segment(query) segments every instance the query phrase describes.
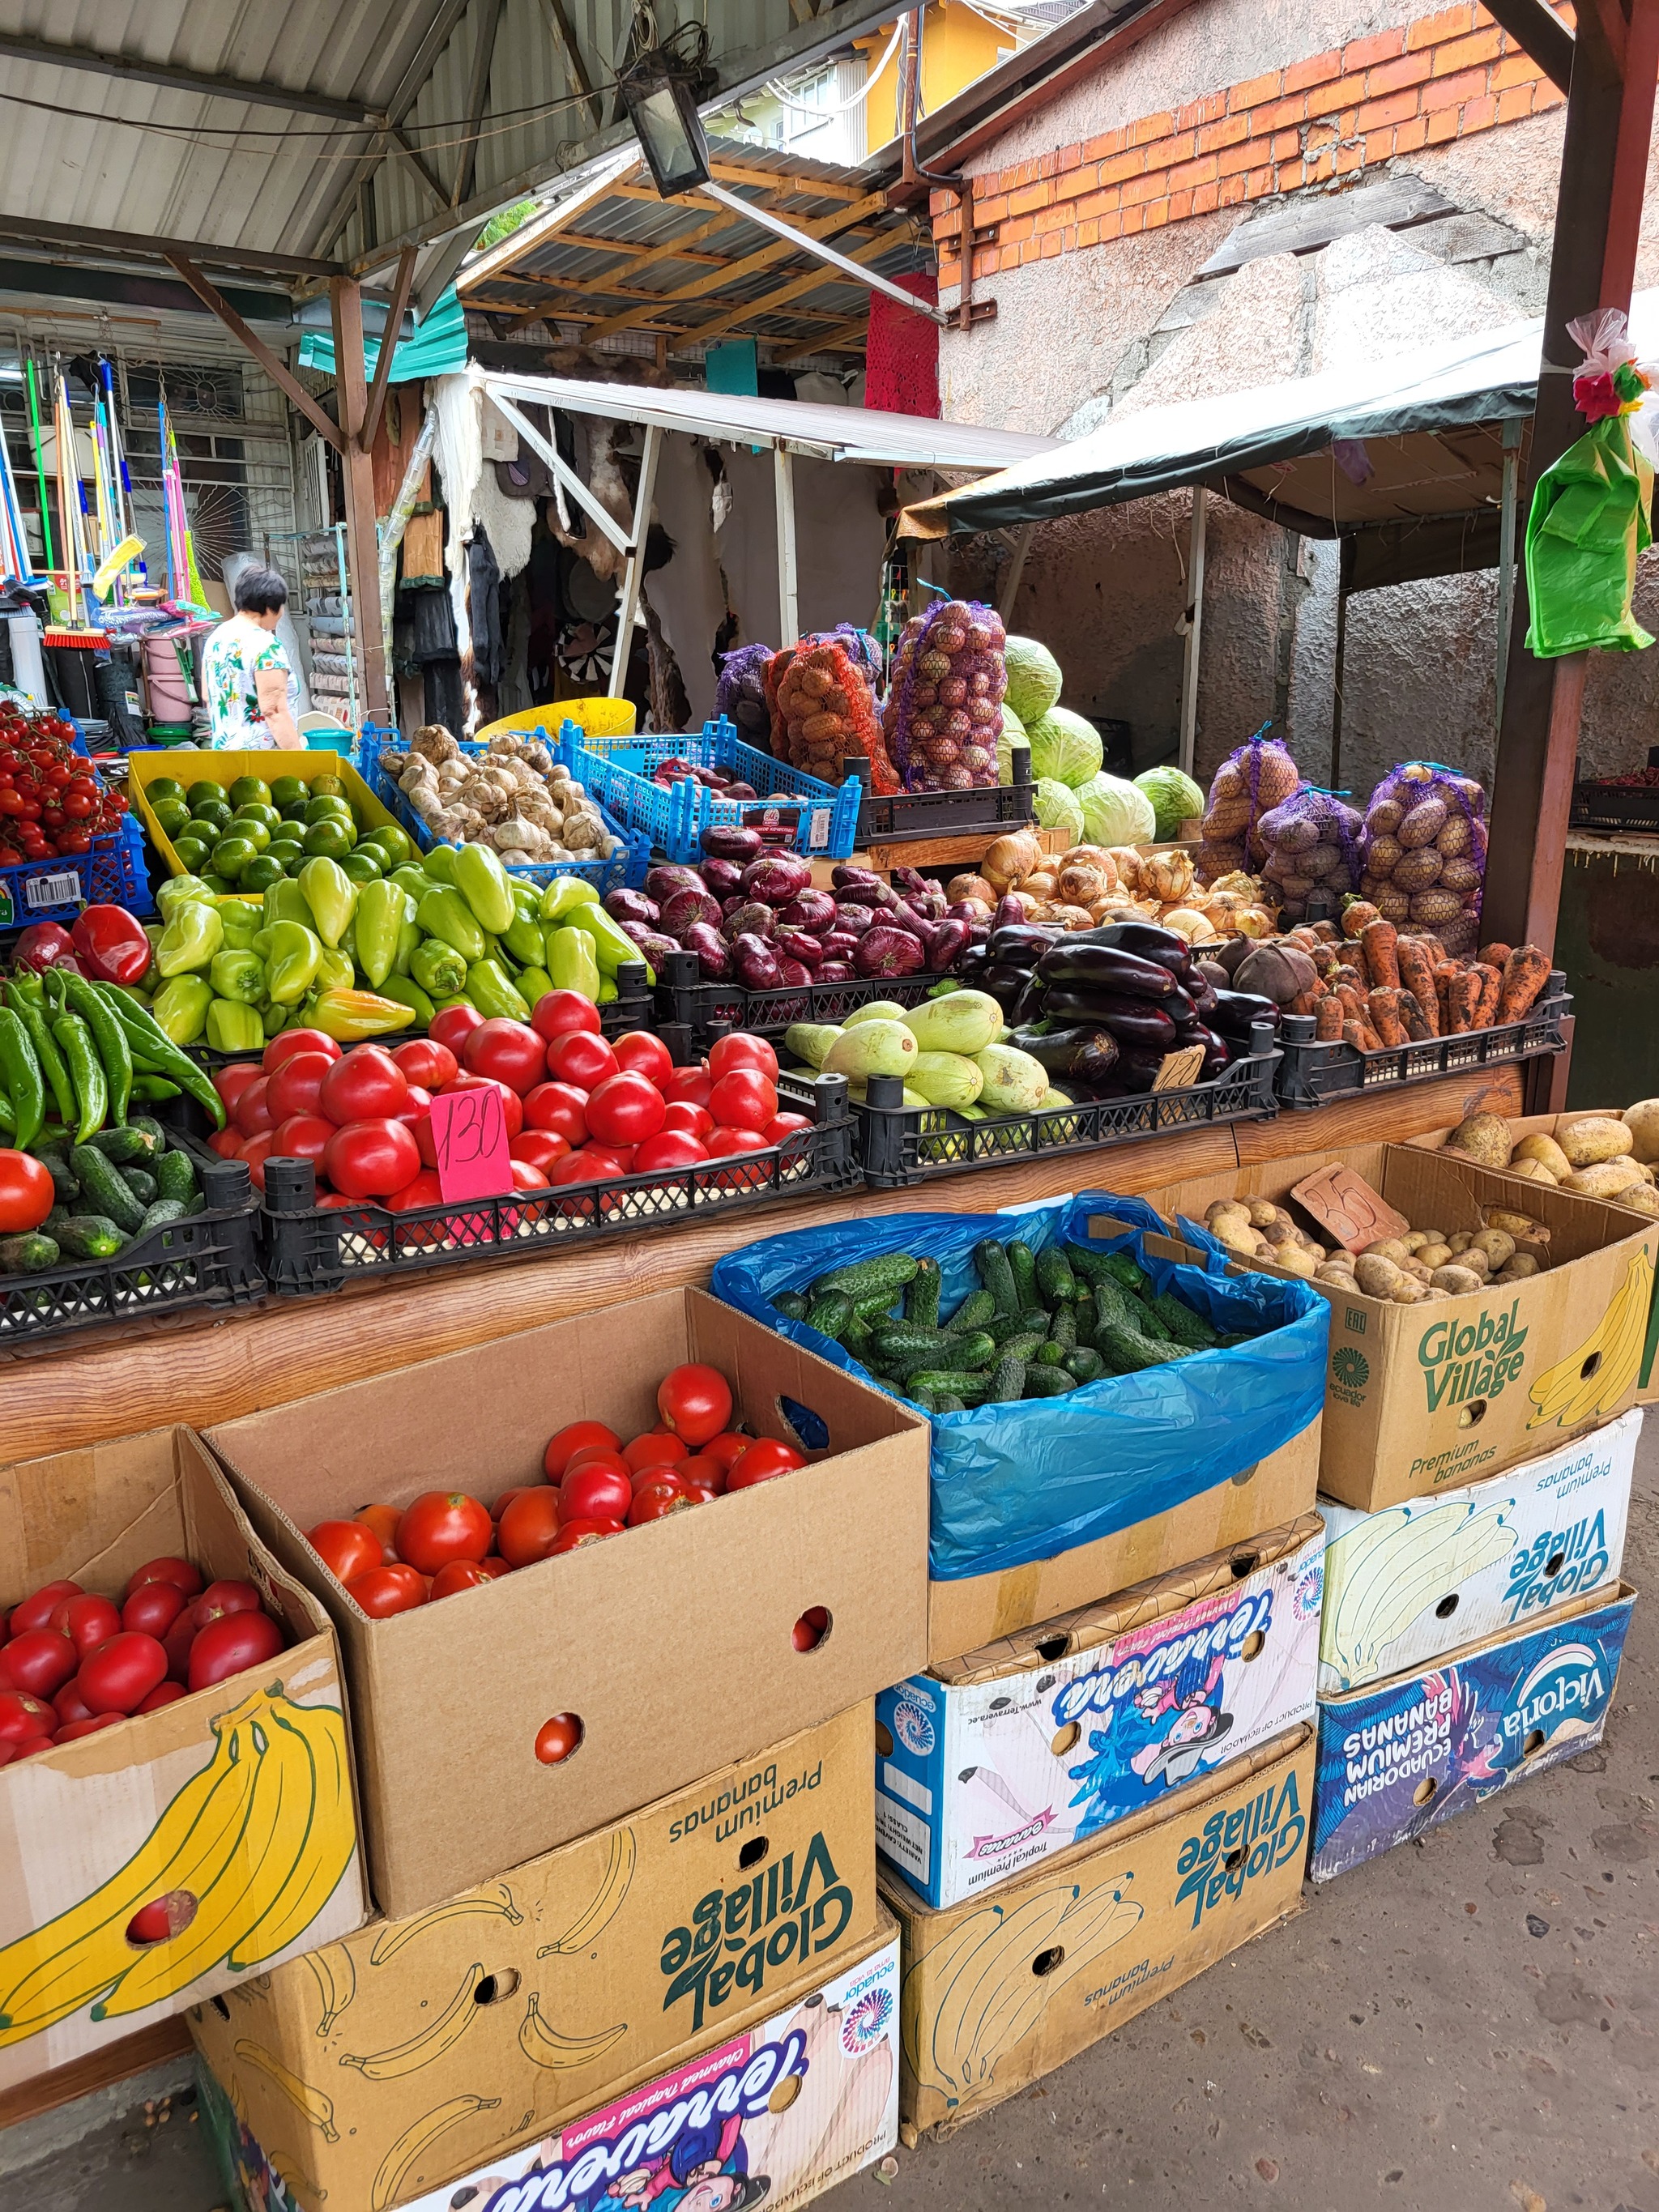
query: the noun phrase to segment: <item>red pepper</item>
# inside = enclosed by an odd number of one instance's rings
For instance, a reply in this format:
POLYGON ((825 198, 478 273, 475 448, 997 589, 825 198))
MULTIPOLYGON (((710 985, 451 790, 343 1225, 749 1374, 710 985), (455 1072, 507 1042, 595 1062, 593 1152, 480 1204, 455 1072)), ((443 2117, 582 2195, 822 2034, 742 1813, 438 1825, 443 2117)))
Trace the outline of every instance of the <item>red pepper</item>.
POLYGON ((94 904, 86 907, 72 926, 69 939, 86 972, 95 979, 118 985, 136 985, 149 965, 153 951, 149 939, 134 916, 117 904, 94 904))
POLYGON ((70 972, 80 972, 76 946, 71 936, 56 923, 42 922, 31 925, 21 932, 13 950, 13 966, 40 972, 63 964, 70 972))

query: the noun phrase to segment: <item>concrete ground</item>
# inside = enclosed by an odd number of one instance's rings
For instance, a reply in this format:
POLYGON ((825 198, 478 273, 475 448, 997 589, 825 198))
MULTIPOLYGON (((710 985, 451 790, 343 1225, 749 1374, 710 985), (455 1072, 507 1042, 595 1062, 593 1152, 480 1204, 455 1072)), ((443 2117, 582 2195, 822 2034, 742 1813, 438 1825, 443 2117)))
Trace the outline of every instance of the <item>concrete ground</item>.
MULTIPOLYGON (((1347 2212, 1375 2203, 1390 2212, 1659 2212, 1659 1604, 1638 1605, 1605 1744, 1305 1898, 1308 1909, 948 2141, 896 2154, 896 2172, 860 2175, 836 2198, 836 2212, 990 2212, 1094 2203, 1154 2212, 1237 2206, 1263 2212, 1347 2212)), ((109 2092, 0 2136, 0 2212, 210 2212, 225 2201, 181 2071, 143 2079, 137 2099, 109 2092)), ((1648 1591, 1659 1563, 1659 1418, 1652 1418, 1639 1454, 1625 1577, 1648 1591)))

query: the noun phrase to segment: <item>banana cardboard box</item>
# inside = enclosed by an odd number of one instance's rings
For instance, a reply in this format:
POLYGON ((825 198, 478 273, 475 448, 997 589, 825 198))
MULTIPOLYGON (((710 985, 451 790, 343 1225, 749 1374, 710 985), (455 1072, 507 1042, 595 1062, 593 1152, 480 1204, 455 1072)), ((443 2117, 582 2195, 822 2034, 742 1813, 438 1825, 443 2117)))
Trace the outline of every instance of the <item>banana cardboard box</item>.
MULTIPOLYGON (((1415 1228, 1480 1229, 1486 1209, 1523 1210, 1549 1231, 1549 1267, 1525 1279, 1425 1304, 1398 1305, 1316 1281, 1332 1308, 1319 1487, 1333 1499, 1366 1510, 1466 1486, 1608 1421, 1635 1401, 1659 1249, 1659 1223, 1594 1200, 1496 1173, 1446 1152, 1388 1144, 1280 1159, 1169 1187, 1147 1195, 1166 1217, 1201 1221, 1206 1206, 1218 1197, 1262 1197, 1286 1206, 1295 1186, 1334 1162, 1347 1165, 1415 1228)), ((1273 1264, 1255 1259, 1243 1265, 1276 1273, 1273 1264)))
POLYGON ((0 1610, 49 1581, 70 1578, 91 1592, 118 1598, 134 1570, 158 1555, 185 1555, 211 1577, 252 1579, 292 1640, 268 1665, 0 1771, 0 2091, 154 2024, 299 1952, 349 1935, 368 1916, 338 1649, 324 1610, 266 1553, 192 1435, 179 1428, 0 1467, 0 1610), (127 1938, 136 1911, 167 1898, 175 1932, 142 1948, 127 1938))
POLYGON ((1401 1674, 1321 1704, 1310 1878, 1327 1881, 1601 1741, 1636 1598, 1629 1585, 1612 1581, 1531 1626, 1509 1630, 1428 1668, 1401 1674))
POLYGON ((509 2151, 652 2077, 675 2050, 744 2032, 866 1948, 878 1923, 874 1849, 872 1706, 867 1702, 602 1830, 415 1916, 378 1924, 194 2008, 190 2023, 198 2050, 306 2212, 396 2203, 477 2161, 485 2143, 509 2151))
POLYGON ((1313 1719, 1321 1607, 1322 1523, 1314 1514, 1257 1540, 1016 1636, 884 1692, 877 1699, 876 1838, 879 1854, 933 1908, 949 1907, 1112 1827, 1232 1759, 1313 1719))
POLYGON ((897 1875, 884 1871, 883 1893, 901 1923, 902 1943, 900 2135, 910 2145, 930 2129, 942 2135, 1015 2094, 1299 1908, 1312 1795, 1314 1732, 1305 1727, 1222 1768, 1176 1798, 1018 1876, 996 1893, 934 1912, 897 1875))
MULTIPOLYGON (((769 2212, 792 2212, 889 2153, 897 2141, 899 1944, 891 1917, 878 1907, 878 1928, 832 1975, 819 1974, 787 1999, 775 1997, 750 2025, 703 2034, 644 2083, 516 2148, 498 2142, 512 2126, 509 2096, 470 2093, 448 2099, 386 2147, 371 2189, 346 2201, 364 2212, 643 2212, 659 2200, 674 2212, 737 2212, 764 2203, 769 2212)), ((252 2212, 306 2212, 315 2201, 282 2158, 270 2158, 219 2081, 202 2069, 203 2106, 229 2190, 252 2212)))
POLYGON ((1644 1414, 1633 1407, 1603 1428, 1505 1473, 1437 1498, 1413 1500, 1369 1514, 1326 1504, 1325 1593, 1320 1644, 1319 1694, 1329 1698, 1427 1663, 1498 1632, 1530 1623, 1553 1608, 1618 1577, 1622 1562, 1635 1453, 1644 1414))

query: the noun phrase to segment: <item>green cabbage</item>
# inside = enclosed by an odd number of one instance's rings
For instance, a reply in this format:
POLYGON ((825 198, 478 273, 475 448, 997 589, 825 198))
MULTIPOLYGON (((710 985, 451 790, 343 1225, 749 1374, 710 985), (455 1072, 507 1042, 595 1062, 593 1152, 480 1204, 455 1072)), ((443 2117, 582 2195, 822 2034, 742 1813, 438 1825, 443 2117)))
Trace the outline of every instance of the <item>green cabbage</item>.
POLYGON ((1077 792, 1058 779, 1041 777, 1036 781, 1034 807, 1037 821, 1044 827, 1065 829, 1071 846, 1084 842, 1084 816, 1077 792))
POLYGON ((1012 749, 1014 741, 1029 744, 1024 726, 1012 709, 1006 702, 1001 706, 1002 726, 997 739, 998 781, 1009 786, 1013 781, 1012 749))
POLYGON ((1152 803, 1155 822, 1154 836, 1158 841, 1167 842, 1176 838, 1181 821, 1204 814, 1206 797, 1195 781, 1171 763, 1149 769, 1134 778, 1134 784, 1152 803))
POLYGON ((1038 641, 1012 635, 1006 639, 1006 697, 1009 705, 1024 722, 1038 718, 1052 708, 1060 695, 1063 680, 1060 665, 1048 648, 1038 641))
POLYGON ((1053 777, 1077 789, 1101 770, 1103 756, 1103 742, 1097 730, 1085 718, 1057 706, 1026 725, 1035 778, 1053 777))
POLYGON ((1102 772, 1092 776, 1075 794, 1081 806, 1085 842, 1109 847, 1152 842, 1155 833, 1155 815, 1152 800, 1135 784, 1102 772))

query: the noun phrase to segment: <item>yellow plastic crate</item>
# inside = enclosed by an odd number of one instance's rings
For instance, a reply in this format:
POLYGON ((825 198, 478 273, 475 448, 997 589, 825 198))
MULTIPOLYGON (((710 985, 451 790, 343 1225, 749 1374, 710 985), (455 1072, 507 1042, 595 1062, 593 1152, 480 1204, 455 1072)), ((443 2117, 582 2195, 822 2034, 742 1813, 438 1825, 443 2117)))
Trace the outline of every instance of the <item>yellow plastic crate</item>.
POLYGON ((129 754, 129 797, 155 849, 161 855, 171 875, 185 873, 167 836, 161 830, 148 797, 148 786, 158 781, 173 779, 186 787, 198 781, 216 781, 227 790, 240 776, 254 775, 269 783, 279 776, 293 776, 308 787, 321 777, 337 779, 362 830, 395 823, 395 818, 344 757, 330 751, 254 750, 168 750, 129 754))
POLYGON ((520 710, 495 721, 474 732, 475 742, 486 742, 497 732, 512 732, 528 733, 544 727, 550 740, 556 740, 561 722, 568 720, 578 723, 588 736, 613 738, 636 734, 636 709, 629 700, 601 696, 560 700, 545 705, 520 710))

